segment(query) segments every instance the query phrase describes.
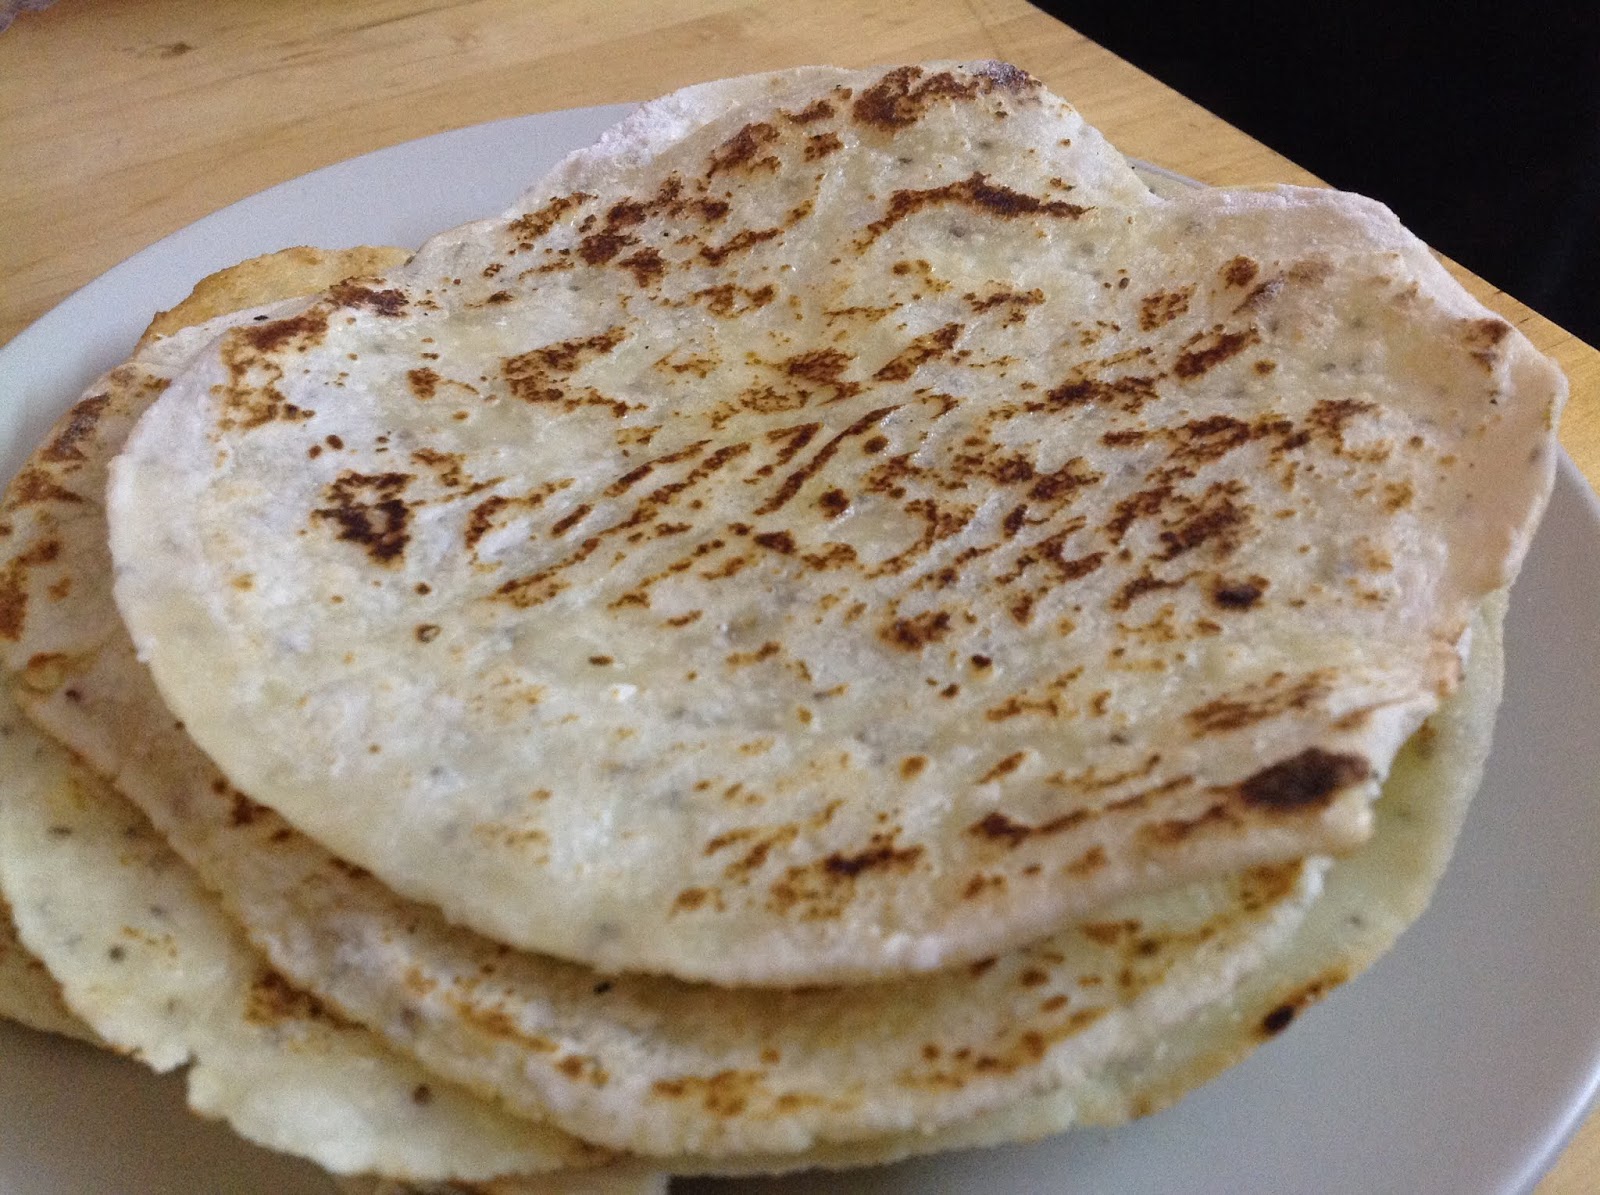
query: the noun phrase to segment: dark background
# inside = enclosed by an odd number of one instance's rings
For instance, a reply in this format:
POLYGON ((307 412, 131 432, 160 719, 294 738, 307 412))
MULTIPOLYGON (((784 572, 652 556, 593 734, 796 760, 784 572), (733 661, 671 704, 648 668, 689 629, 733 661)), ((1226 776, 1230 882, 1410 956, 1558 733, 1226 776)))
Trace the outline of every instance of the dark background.
POLYGON ((1279 0, 1270 5, 1215 0, 1179 6, 1060 0, 1033 0, 1039 6, 1337 187, 1384 200, 1422 239, 1594 345, 1600 345, 1600 0, 1576 4, 1502 2, 1496 6, 1279 0))

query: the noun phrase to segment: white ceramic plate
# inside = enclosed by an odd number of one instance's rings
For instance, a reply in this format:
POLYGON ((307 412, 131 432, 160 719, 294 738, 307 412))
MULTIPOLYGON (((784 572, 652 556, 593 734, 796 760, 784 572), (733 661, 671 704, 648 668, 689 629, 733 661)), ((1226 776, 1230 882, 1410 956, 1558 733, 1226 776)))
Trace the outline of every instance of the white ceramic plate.
MULTIPOLYGON (((1121 1130, 1072 1133, 1038 1145, 953 1156, 852 1176, 804 1176, 759 1188, 787 1192, 1083 1192, 1508 1193, 1529 1190, 1581 1116, 1600 1079, 1600 534, 1600 508, 1570 462, 1563 463, 1547 518, 1515 592, 1507 638, 1509 676, 1494 754, 1460 846, 1432 909, 1369 974, 1338 992, 1246 1063, 1167 1112, 1121 1130)), ((566 150, 588 143, 627 109, 611 107, 518 118, 430 137, 338 164, 246 199, 163 240, 88 285, 0 350, 0 477, 9 477, 55 417, 100 372, 125 356, 154 309, 175 304, 200 276, 244 258, 290 245, 416 244, 433 232, 504 208, 566 150)), ((258 1152, 181 1111, 181 1086, 89 1049, 0 1024, 0 1190, 10 1195, 202 1195, 322 1195, 329 1188, 305 1165, 258 1152)), ((705 1184, 695 1190, 744 1191, 745 1184, 705 1184)))

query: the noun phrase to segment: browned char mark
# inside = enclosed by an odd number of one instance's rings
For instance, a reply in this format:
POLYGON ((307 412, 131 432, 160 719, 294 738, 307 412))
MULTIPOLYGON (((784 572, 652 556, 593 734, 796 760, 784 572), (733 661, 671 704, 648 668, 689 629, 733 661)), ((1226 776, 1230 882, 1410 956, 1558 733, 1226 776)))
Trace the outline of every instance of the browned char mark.
POLYGON ((894 226, 917 212, 936 206, 961 206, 987 217, 1010 219, 1028 216, 1076 219, 1087 213, 1089 208, 1062 200, 1043 200, 991 181, 982 172, 975 172, 962 180, 934 188, 898 190, 891 195, 883 216, 868 225, 857 243, 857 248, 865 248, 894 226))
POLYGON ((858 124, 881 132, 894 133, 915 125, 935 104, 970 101, 979 95, 999 90, 1016 96, 1038 89, 1039 83, 1025 72, 1005 64, 997 63, 967 78, 960 78, 947 70, 929 76, 921 66, 905 66, 889 71, 877 83, 863 91, 852 106, 852 116, 858 124))
POLYGON ((398 564, 408 543, 412 506, 402 496, 413 479, 411 475, 400 473, 364 474, 348 470, 324 489, 324 501, 329 504, 312 512, 314 518, 333 524, 339 540, 360 545, 375 563, 390 566, 398 564))

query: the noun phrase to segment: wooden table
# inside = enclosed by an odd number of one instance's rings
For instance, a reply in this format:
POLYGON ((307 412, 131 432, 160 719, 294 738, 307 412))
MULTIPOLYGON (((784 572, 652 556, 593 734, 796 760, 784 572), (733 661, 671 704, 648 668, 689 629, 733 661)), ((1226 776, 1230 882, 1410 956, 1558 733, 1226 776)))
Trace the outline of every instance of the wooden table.
MULTIPOLYGON (((738 0, 617 1, 389 0, 333 4, 312 0, 61 0, 53 9, 22 17, 0 40, 0 340, 8 340, 62 298, 141 247, 238 198, 335 161, 411 138, 506 116, 654 96, 682 85, 727 75, 817 62, 856 65, 937 58, 1001 57, 1024 66, 1071 100, 1123 150, 1214 184, 1314 181, 1309 174, 1021 0, 809 0, 767 4, 738 0)), ((1463 272, 1463 281, 1565 367, 1574 393, 1561 433, 1564 445, 1592 482, 1600 481, 1600 354, 1514 300, 1463 272)), ((1591 1118, 1538 1189, 1540 1195, 1579 1195, 1600 1188, 1600 1116, 1591 1118)))

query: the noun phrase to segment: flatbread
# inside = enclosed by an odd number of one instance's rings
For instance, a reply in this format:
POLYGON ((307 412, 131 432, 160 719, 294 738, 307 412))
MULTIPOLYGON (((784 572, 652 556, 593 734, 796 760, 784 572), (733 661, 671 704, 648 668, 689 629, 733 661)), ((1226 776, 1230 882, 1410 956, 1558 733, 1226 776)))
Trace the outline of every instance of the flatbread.
POLYGON ((1461 687, 1402 749, 1375 809, 1376 825, 1371 841, 1330 868, 1323 891, 1286 949, 1275 953, 1270 965, 1250 974, 1231 995, 1161 1037, 1158 1048, 1132 1054, 1095 1076, 1076 1092, 1079 1123, 1112 1126, 1162 1109, 1240 1061, 1261 1044, 1278 1036, 1312 1005, 1374 964, 1426 910, 1448 863, 1485 769, 1505 674, 1502 642, 1507 595, 1499 592, 1487 599, 1473 621, 1471 653, 1461 687))
MULTIPOLYGON (((111 609, 99 500, 106 463, 145 403, 165 385, 169 367, 219 330, 215 322, 147 343, 135 359, 112 371, 47 437, 1 506, 11 542, 8 564, 49 556, 40 566, 12 570, 26 580, 17 609, 33 613, 4 654, 20 682, 19 696, 38 720, 128 791, 145 794, 144 804, 177 829, 177 839, 204 861, 219 827, 237 830, 257 820, 175 727, 137 663, 111 609), (194 802, 213 813, 213 825, 194 817, 194 802)), ((737 1162, 678 1159, 692 1168, 762 1173, 818 1165, 863 1165, 936 1149, 1035 1138, 1066 1127, 1075 1115, 1071 1099, 1054 1094, 1022 1100, 932 1136, 920 1130, 776 1157, 746 1156, 737 1162)), ((376 923, 357 892, 355 906, 341 910, 351 870, 303 843, 314 890, 332 898, 337 921, 353 913, 355 925, 384 933, 393 927, 376 923)), ((271 937, 280 927, 270 919, 283 908, 276 892, 298 883, 269 862, 265 890, 243 884, 244 900, 255 905, 254 927, 271 937)), ((239 845, 249 854, 264 829, 274 848, 267 858, 293 853, 282 827, 256 825, 254 838, 222 831, 222 856, 239 845)), ((254 275, 292 275, 304 266, 297 254, 249 263, 254 275)), ((205 874, 231 888, 241 865, 211 862, 205 874)), ((380 898, 378 912, 412 919, 417 911, 380 898)), ((1299 911, 1287 900, 1269 918, 1285 924, 1299 911)), ((1316 868, 1306 869, 1298 892, 1282 892, 1303 898, 1316 868)), ((230 318, 254 323, 255 308, 230 318)), ((1161 959, 1146 960, 1147 973, 1159 972, 1161 959)), ((322 941, 338 946, 338 940, 323 929, 322 941)), ((203 282, 197 294, 216 290, 203 282)))
MULTIPOLYGON (((252 821, 166 715, 111 612, 103 525, 97 512, 106 462, 142 408, 166 384, 168 367, 217 334, 217 320, 206 326, 147 341, 135 359, 112 371, 61 421, 35 454, 0 506, 12 550, 5 565, 26 581, 15 609, 34 613, 3 653, 20 683, 18 696, 47 728, 128 790, 146 793, 145 805, 182 827, 190 821, 188 803, 196 793, 232 828, 252 821), (152 755, 168 769, 152 778, 148 761, 152 755), (37 557, 41 567, 22 565, 37 557)), ((1035 1138, 1065 1128, 1075 1116, 1071 1099, 1053 1094, 1018 1102, 932 1136, 921 1131, 874 1138, 779 1157, 746 1155, 737 1162, 678 1159, 693 1168, 761 1173, 817 1166, 866 1165, 939 1149, 1035 1138)), ((306 266, 303 251, 254 260, 224 274, 272 278, 285 289, 306 266)), ((182 305, 198 320, 215 308, 204 297, 222 290, 208 278, 195 288, 202 301, 182 305)), ((312 849, 311 861, 347 880, 349 870, 312 849)), ((177 836, 180 843, 206 842, 204 821, 177 836)), ((118 802, 101 792, 106 817, 117 816, 118 802)), ((254 307, 230 318, 248 323, 257 319, 254 307)), ((230 873, 213 865, 207 874, 227 880, 230 873)), ((293 884, 279 873, 268 882, 293 884)))
POLYGON ((1513 577, 1549 490, 1563 379, 1516 331, 1469 298, 1379 204, 1294 188, 1157 198, 1070 108, 1015 68, 984 64, 862 72, 809 69, 691 90, 655 103, 562 166, 507 216, 436 238, 403 269, 221 339, 150 408, 117 464, 109 498, 118 605, 168 704, 233 785, 394 889, 497 941, 598 966, 747 985, 857 981, 970 962, 1027 942, 1133 894, 1360 844, 1393 753, 1459 679, 1461 634, 1480 599, 1513 577))
MULTIPOLYGON (((1502 692, 1504 593, 1489 597, 1473 619, 1472 648, 1462 684, 1400 752, 1376 808, 1373 838, 1329 869, 1321 895, 1286 947, 1275 952, 1269 963, 1246 976, 1233 992, 1129 1054, 1063 1090, 1008 1108, 1011 1136, 982 1136, 961 1125, 940 1135, 947 1149, 1037 1138, 1073 1126, 1116 1126, 1160 1111, 1278 1037, 1326 995, 1367 970, 1423 914, 1446 867, 1482 777, 1502 692)), ((736 1159, 673 1163, 676 1173, 743 1173, 736 1159)))
MULTIPOLYGON (((1270 966, 1249 976, 1236 992, 1137 1054, 1052 1097, 1027 1101, 999 1116, 922 1141, 923 1148, 948 1147, 1041 1137, 1081 1118, 1090 1123, 1112 1123, 1151 1112, 1211 1076, 1281 1030, 1309 1004, 1371 963, 1424 908, 1445 862, 1482 768, 1499 693, 1501 600, 1484 611, 1475 630, 1472 657, 1463 688, 1401 754, 1378 810, 1379 829, 1371 842, 1332 870, 1324 894, 1287 950, 1278 951, 1270 966)), ((845 1165, 873 1159, 874 1146, 787 1159, 711 1160, 680 1159, 674 1164, 679 1171, 749 1173, 819 1164, 845 1165)), ((910 1138, 893 1151, 875 1147, 884 1158, 920 1151, 910 1138)), ((540 1190, 531 1178, 526 1189, 540 1190)))

